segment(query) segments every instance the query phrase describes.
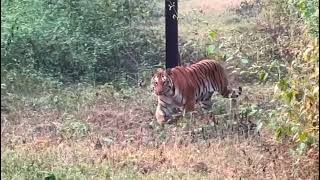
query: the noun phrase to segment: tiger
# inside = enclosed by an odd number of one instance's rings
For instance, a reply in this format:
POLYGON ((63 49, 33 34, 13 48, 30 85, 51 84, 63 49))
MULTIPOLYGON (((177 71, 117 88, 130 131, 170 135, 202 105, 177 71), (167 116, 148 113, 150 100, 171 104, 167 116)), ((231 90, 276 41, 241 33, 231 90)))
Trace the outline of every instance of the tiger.
POLYGON ((158 102, 155 114, 157 122, 162 125, 172 119, 174 114, 180 111, 186 112, 193 111, 197 103, 199 103, 203 109, 210 109, 212 106, 211 98, 214 92, 217 92, 226 98, 236 98, 241 95, 242 89, 241 85, 238 88, 238 92, 228 88, 228 78, 224 69, 217 61, 206 59, 185 67, 181 66, 177 66, 173 68, 163 69, 161 68, 157 69, 151 79, 151 87, 157 98, 158 102))

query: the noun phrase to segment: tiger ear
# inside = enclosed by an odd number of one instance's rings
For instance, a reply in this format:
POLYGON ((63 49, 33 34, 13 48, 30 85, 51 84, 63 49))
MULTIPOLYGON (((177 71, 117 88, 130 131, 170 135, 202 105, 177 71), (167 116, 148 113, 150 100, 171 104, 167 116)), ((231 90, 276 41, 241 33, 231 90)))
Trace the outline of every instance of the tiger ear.
POLYGON ((166 74, 171 75, 172 73, 171 68, 167 68, 169 69, 166 69, 166 74))

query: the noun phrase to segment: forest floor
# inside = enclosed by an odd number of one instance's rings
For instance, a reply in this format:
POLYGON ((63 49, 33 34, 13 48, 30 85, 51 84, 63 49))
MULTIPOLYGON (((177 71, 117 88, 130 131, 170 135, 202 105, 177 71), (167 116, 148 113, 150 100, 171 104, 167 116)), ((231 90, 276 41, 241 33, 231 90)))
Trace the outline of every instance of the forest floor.
MULTIPOLYGON (((174 125, 166 125, 163 130, 155 124, 153 115, 156 104, 156 99, 149 90, 140 87, 124 96, 109 87, 105 86, 99 88, 86 90, 84 93, 90 94, 90 101, 78 94, 71 94, 86 103, 68 104, 74 108, 52 108, 33 106, 32 101, 44 101, 46 97, 40 97, 25 104, 16 106, 14 111, 2 111, 1 116, 1 178, 6 179, 149 179, 315 179, 319 177, 317 161, 315 157, 316 152, 310 151, 306 157, 301 157, 298 162, 290 153, 287 146, 277 142, 272 134, 263 126, 259 135, 253 131, 246 136, 244 130, 233 130, 229 127, 230 123, 223 115, 227 113, 228 105, 228 100, 216 96, 214 111, 218 123, 213 123, 212 118, 208 115, 198 113, 184 119, 174 125)), ((181 38, 189 39, 206 39, 210 30, 217 29, 226 32, 231 29, 248 25, 246 24, 230 24, 234 16, 225 11, 228 7, 239 5, 239 1, 231 0, 227 1, 213 0, 190 0, 181 2, 179 7, 182 19, 180 24, 181 38), (195 13, 198 17, 188 16, 195 13), (190 22, 196 19, 202 21, 190 22)), ((243 85, 244 93, 240 103, 243 107, 247 104, 258 106, 264 106, 271 101, 273 89, 269 84, 264 85, 247 83, 243 85)), ((244 119, 248 122, 256 123, 256 119, 244 119)))

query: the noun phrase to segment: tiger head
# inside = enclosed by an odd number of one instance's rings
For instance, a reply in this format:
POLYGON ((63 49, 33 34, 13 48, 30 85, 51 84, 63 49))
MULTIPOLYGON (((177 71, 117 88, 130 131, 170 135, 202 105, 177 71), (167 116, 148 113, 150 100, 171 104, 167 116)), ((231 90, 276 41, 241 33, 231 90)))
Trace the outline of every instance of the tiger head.
POLYGON ((172 88, 172 80, 170 76, 171 74, 171 70, 169 69, 166 70, 159 68, 154 75, 151 80, 151 85, 152 89, 155 93, 157 95, 164 95, 169 92, 172 88))

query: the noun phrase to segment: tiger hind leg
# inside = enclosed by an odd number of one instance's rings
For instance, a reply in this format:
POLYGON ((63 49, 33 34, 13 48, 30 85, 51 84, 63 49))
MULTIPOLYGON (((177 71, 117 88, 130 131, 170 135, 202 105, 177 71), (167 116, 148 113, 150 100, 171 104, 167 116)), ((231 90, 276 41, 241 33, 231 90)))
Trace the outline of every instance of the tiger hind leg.
POLYGON ((201 108, 205 110, 210 110, 212 107, 213 103, 211 99, 211 98, 213 94, 213 92, 209 92, 211 93, 208 93, 206 97, 203 98, 200 102, 201 108))

